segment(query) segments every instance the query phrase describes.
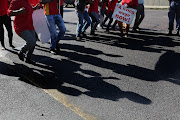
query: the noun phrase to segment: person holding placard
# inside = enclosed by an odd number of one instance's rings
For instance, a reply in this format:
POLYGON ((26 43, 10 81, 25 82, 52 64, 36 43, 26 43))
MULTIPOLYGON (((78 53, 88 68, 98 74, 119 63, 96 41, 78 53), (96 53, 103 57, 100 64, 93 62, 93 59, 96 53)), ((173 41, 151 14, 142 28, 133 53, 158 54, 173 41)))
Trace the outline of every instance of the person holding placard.
MULTIPOLYGON (((122 5, 127 6, 125 7, 130 8, 137 9, 138 5, 138 0, 122 0, 122 5)), ((123 36, 124 35, 123 32, 123 22, 119 21, 117 21, 118 23, 119 29, 121 33, 120 35, 123 36)), ((125 22, 125 37, 128 37, 129 27, 130 29, 130 24, 126 24, 125 22)))

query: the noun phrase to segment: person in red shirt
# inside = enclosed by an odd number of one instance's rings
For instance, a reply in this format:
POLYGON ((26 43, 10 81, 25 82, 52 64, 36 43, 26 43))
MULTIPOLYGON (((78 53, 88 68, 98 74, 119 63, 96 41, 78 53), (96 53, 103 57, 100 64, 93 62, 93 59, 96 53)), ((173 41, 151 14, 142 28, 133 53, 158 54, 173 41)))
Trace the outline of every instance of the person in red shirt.
POLYGON ((106 29, 107 32, 109 32, 109 28, 111 24, 113 21, 112 15, 114 11, 116 4, 117 2, 118 4, 118 0, 109 0, 108 4, 108 8, 107 13, 108 15, 103 22, 102 26, 103 25, 104 27, 105 22, 109 19, 110 19, 106 29))
MULTIPOLYGON (((137 9, 138 4, 138 0, 122 0, 122 5, 123 5, 129 8, 137 9)), ((124 35, 123 32, 123 22, 119 21, 117 21, 118 23, 119 29, 121 33, 120 36, 123 36, 124 35)), ((128 37, 129 27, 130 29, 130 24, 125 24, 125 33, 125 37, 128 37)))
POLYGON ((58 45, 58 42, 64 37, 66 30, 63 19, 62 18, 60 14, 59 15, 59 10, 57 6, 58 6, 58 1, 56 0, 41 0, 40 3, 45 5, 44 6, 44 7, 46 19, 49 29, 49 30, 51 34, 50 51, 50 53, 54 54, 58 54, 60 51, 60 49, 58 45), (56 24, 59 29, 59 33, 57 35, 56 24))
POLYGON ((91 0, 90 6, 88 11, 90 18, 91 16, 92 21, 91 26, 91 30, 90 35, 94 35, 95 34, 95 30, 97 26, 100 22, 98 11, 98 8, 99 0, 91 0))
POLYGON ((10 47, 14 48, 14 46, 12 44, 13 33, 12 31, 11 18, 7 16, 8 4, 9 1, 7 0, 0 0, 0 38, 2 49, 3 50, 5 50, 4 39, 4 30, 3 26, 4 24, 8 32, 9 43, 10 47))
POLYGON ((31 4, 29 5, 35 6, 40 3, 40 0, 29 0, 27 1, 31 4))
POLYGON ((32 16, 33 10, 39 9, 41 7, 37 5, 38 6, 33 7, 29 4, 28 0, 12 0, 10 4, 9 8, 7 12, 8 16, 15 16, 14 21, 14 27, 15 31, 20 37, 26 41, 25 45, 22 48, 18 54, 19 59, 23 61, 24 61, 24 57, 26 57, 26 58, 25 62, 28 63, 33 64, 35 63, 31 60, 31 56, 34 50, 36 43, 36 37, 34 29, 33 24, 32 16), (24 56, 25 54, 26 56, 24 56))

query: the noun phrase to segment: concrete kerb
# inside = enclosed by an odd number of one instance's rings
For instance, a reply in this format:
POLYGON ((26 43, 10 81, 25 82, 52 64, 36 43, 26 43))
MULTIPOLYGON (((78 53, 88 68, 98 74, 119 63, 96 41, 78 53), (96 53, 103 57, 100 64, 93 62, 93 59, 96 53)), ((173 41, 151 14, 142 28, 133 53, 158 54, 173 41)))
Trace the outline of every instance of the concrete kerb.
POLYGON ((169 6, 144 6, 145 8, 150 9, 169 9, 169 6))

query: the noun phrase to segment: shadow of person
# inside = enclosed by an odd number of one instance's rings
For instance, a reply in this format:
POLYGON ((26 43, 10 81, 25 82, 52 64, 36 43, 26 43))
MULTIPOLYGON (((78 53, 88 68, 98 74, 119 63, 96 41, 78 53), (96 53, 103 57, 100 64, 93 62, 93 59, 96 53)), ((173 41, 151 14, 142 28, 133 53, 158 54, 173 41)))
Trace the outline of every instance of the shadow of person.
POLYGON ((150 31, 144 31, 137 33, 130 33, 128 38, 123 38, 119 36, 119 32, 113 32, 113 33, 109 35, 110 34, 105 34, 103 30, 103 33, 99 34, 96 35, 98 36, 92 37, 94 36, 90 36, 84 41, 87 41, 104 44, 114 46, 131 50, 135 50, 151 52, 159 53, 163 50, 166 50, 162 47, 169 47, 180 46, 180 43, 176 41, 174 41, 174 39, 165 35, 166 34, 150 31), (153 46, 156 45, 157 47, 153 46))
MULTIPOLYGON (((70 60, 77 61, 90 64, 104 69, 108 69, 111 70, 116 73, 121 74, 132 77, 147 81, 157 81, 157 79, 154 73, 154 70, 152 70, 145 68, 133 65, 124 65, 107 61, 106 61, 102 59, 91 55, 78 53, 79 52, 65 51, 61 51, 61 55, 69 58, 70 60)), ((70 44, 69 47, 71 46, 70 44)))
POLYGON ((159 79, 160 80, 164 80, 180 85, 180 53, 179 53, 172 51, 168 51, 166 52, 161 56, 160 57, 157 63, 156 64, 155 68, 155 72, 157 75, 159 79))
MULTIPOLYGON (((25 82, 29 84, 34 85, 34 84, 22 76, 23 75, 18 74, 16 70, 13 70, 14 65, 11 65, 4 62, 0 61, 0 66, 1 70, 0 68, 0 74, 3 75, 15 77, 18 77, 18 80, 25 82)), ((0 79, 3 80, 3 78, 0 79)))
POLYGON ((104 81, 106 79, 117 79, 119 78, 109 77, 102 77, 101 74, 97 73, 97 72, 80 68, 81 64, 68 60, 63 59, 59 64, 61 64, 57 66, 64 69, 59 69, 58 73, 61 75, 59 76, 63 82, 64 83, 68 83, 70 87, 66 87, 69 88, 64 90, 62 89, 57 89, 61 92, 72 95, 71 91, 72 92, 76 92, 73 94, 81 94, 79 93, 75 93, 78 91, 73 91, 72 87, 75 86, 85 89, 86 91, 80 93, 83 94, 88 95, 88 96, 96 98, 109 99, 107 100, 117 101, 122 98, 126 98, 134 102, 140 103, 143 104, 150 104, 151 102, 151 100, 145 97, 133 92, 119 90, 121 89, 116 86, 111 84, 104 81))

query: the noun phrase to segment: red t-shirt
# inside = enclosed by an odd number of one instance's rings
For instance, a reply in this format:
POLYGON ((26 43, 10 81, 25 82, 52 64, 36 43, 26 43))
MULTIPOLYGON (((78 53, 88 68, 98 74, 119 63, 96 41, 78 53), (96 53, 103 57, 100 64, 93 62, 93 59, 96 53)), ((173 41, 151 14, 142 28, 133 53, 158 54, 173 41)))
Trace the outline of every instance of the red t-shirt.
POLYGON ((94 3, 90 5, 88 12, 88 13, 93 12, 99 13, 98 12, 98 8, 99 0, 94 0, 94 3))
POLYGON ((33 10, 32 6, 28 3, 28 0, 12 0, 10 4, 10 6, 7 12, 8 16, 10 16, 10 14, 13 10, 17 10, 23 7, 24 7, 26 11, 25 14, 22 14, 15 16, 13 23, 14 23, 14 28, 17 34, 19 35, 19 31, 20 32, 27 30, 34 30, 32 16, 33 10))
POLYGON ((111 3, 110 0, 108 2, 108 8, 107 13, 110 13, 111 10, 113 13, 117 2, 119 1, 117 0, 113 0, 111 3))
POLYGON ((38 4, 39 2, 40 4, 40 0, 28 0, 31 5, 34 6, 38 4))
POLYGON ((6 15, 7 14, 8 6, 8 0, 0 0, 0 16, 6 15))
POLYGON ((129 6, 131 7, 132 6, 138 6, 138 0, 122 0, 122 5, 126 4, 125 3, 129 6))
POLYGON ((44 7, 45 15, 54 15, 59 14, 59 12, 57 0, 55 0, 52 2, 44 4, 44 7))

